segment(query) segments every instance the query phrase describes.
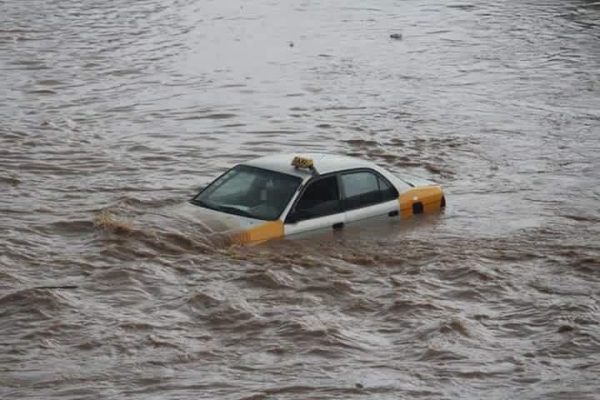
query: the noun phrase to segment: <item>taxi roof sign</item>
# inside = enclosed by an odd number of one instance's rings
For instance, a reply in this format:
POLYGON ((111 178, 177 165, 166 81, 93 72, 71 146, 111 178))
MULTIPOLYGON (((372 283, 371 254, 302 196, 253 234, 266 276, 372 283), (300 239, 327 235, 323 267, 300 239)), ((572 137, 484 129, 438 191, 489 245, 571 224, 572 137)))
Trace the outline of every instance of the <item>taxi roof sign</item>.
POLYGON ((296 168, 305 168, 310 170, 314 172, 316 172, 314 165, 314 161, 310 158, 295 156, 290 164, 296 168))

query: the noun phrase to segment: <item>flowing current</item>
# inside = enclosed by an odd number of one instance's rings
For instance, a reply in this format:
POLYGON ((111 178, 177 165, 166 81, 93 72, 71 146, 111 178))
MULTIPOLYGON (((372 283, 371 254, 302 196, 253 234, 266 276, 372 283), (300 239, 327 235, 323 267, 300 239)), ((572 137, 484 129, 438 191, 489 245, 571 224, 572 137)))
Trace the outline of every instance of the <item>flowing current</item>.
POLYGON ((0 0, 0 399, 600 399, 600 2, 580 0, 382 1, 35 0, 0 0), (287 151, 318 151, 352 155, 371 160, 397 173, 409 173, 442 183, 448 204, 445 213, 406 220, 390 228, 372 227, 302 240, 285 240, 248 248, 220 244, 171 210, 228 167, 250 158, 287 151))

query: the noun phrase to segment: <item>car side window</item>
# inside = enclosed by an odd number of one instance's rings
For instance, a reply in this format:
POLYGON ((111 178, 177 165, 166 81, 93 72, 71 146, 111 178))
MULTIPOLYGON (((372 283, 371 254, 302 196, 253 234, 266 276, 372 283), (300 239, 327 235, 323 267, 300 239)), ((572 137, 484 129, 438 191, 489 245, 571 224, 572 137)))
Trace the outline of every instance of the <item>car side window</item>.
POLYGON ((341 207, 337 179, 335 176, 329 176, 318 180, 309 184, 296 205, 294 213, 298 220, 305 220, 333 214, 341 212, 341 207))
POLYGON ((391 200, 398 197, 397 192, 389 182, 372 172, 364 171, 357 171, 348 173, 341 175, 341 179, 345 194, 344 203, 344 207, 347 211, 391 200))

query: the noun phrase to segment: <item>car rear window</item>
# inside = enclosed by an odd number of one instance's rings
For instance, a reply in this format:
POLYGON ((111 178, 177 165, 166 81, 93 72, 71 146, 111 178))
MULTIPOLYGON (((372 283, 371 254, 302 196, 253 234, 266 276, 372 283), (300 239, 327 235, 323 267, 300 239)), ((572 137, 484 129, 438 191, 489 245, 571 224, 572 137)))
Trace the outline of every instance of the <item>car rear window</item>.
POLYGON ((350 210, 368 206, 397 198, 397 192, 389 182, 375 173, 367 171, 358 171, 346 173, 341 175, 341 180, 345 197, 343 202, 345 210, 350 210))

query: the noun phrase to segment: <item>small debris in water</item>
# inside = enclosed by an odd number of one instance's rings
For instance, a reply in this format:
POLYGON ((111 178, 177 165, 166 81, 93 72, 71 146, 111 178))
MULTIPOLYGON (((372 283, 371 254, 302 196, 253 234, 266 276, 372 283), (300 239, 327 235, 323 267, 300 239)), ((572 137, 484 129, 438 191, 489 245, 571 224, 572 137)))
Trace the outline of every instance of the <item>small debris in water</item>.
POLYGON ((123 233, 130 233, 133 229, 133 225, 131 221, 125 220, 120 220, 112 214, 105 210, 100 213, 96 218, 95 223, 96 226, 113 232, 118 234, 123 233))
POLYGON ((355 387, 359 389, 363 389, 364 387, 364 385, 360 383, 357 383, 356 382, 355 387))
POLYGON ((294 42, 290 41, 289 43, 289 47, 291 48, 294 47, 294 42))
POLYGON ((571 326, 567 325, 561 325, 558 329, 558 333, 561 333, 573 331, 575 329, 571 326))
POLYGON ((32 288, 32 289, 37 290, 41 290, 60 289, 76 289, 79 287, 75 285, 62 285, 60 286, 37 286, 32 288))
POLYGON ((396 40, 402 40, 402 34, 398 33, 392 33, 394 34, 390 34, 390 38, 396 40))

